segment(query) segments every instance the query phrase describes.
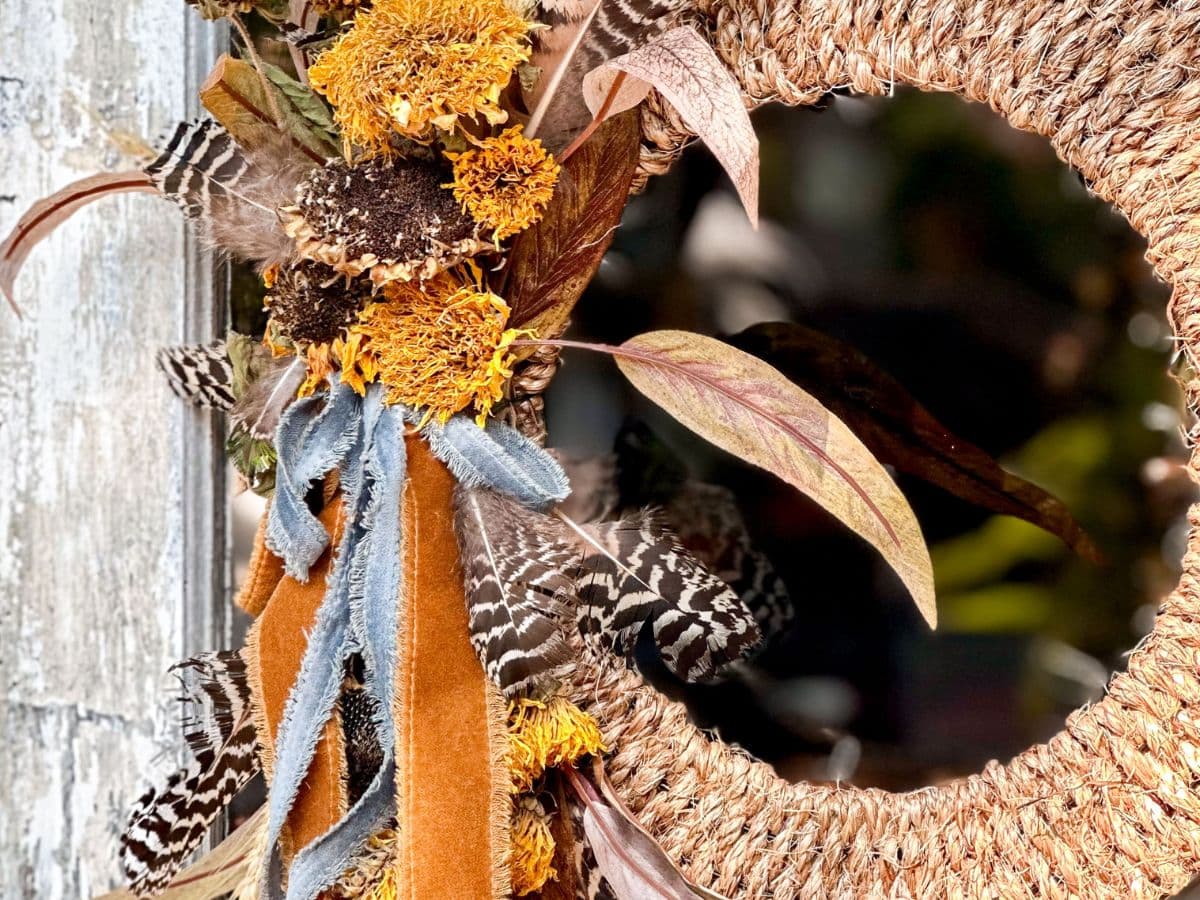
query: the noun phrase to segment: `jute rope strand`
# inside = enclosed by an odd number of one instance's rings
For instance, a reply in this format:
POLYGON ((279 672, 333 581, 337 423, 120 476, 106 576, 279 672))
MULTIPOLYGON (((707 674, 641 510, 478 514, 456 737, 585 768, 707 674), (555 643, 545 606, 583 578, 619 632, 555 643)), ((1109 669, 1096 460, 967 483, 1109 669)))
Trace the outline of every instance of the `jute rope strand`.
MULTIPOLYGON (((1195 507, 1182 581, 1164 605, 1153 633, 1132 653, 1127 672, 1114 678, 1103 702, 1073 714, 1060 734, 1003 766, 992 763, 982 773, 951 785, 903 794, 783 782, 768 767, 706 737, 688 722, 685 711, 607 660, 586 655, 574 679, 573 698, 599 718, 613 752, 609 772, 633 811, 695 882, 735 898, 894 897, 1158 897, 1180 890, 1200 866, 1200 507, 1195 507)), ((1174 288, 1170 310, 1177 337, 1194 366, 1200 350, 1200 0, 927 0, 923 2, 863 0, 698 0, 681 15, 707 35, 743 86, 749 106, 767 102, 810 103, 837 86, 882 95, 900 82, 988 103, 1018 128, 1042 134, 1100 197, 1116 205, 1148 240, 1148 260, 1174 288)), ((690 136, 670 106, 653 97, 644 115, 643 175, 665 171, 690 136)), ((1200 455, 1192 454, 1192 474, 1200 472, 1200 455)))

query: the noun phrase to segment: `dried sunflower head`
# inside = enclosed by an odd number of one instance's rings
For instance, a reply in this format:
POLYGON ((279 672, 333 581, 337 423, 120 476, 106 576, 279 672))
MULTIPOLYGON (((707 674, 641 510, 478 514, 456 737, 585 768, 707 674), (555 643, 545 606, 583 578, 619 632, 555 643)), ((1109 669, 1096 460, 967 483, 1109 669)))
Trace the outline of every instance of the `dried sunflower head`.
POLYGON ((505 328, 510 310, 503 300, 481 286, 478 272, 444 272, 423 284, 393 283, 384 288, 385 301, 369 305, 349 331, 341 361, 344 382, 347 372, 371 371, 386 388, 388 403, 404 403, 444 422, 454 413, 473 405, 481 427, 492 406, 503 397, 503 385, 512 373, 511 341, 525 332, 505 328))
POLYGON ((361 279, 350 279, 321 263, 310 260, 303 260, 296 264, 282 269, 274 275, 266 300, 277 334, 287 338, 297 345, 329 343, 339 336, 344 328, 354 322, 359 311, 370 299, 370 284, 361 279))
POLYGON ((524 230, 540 219, 553 196, 560 166, 543 147, 540 140, 525 138, 519 125, 495 137, 484 139, 474 148, 461 153, 444 154, 453 162, 454 181, 446 187, 452 187, 454 196, 478 223, 500 240, 524 230))
POLYGON ((494 125, 507 119, 498 102, 515 69, 529 58, 528 23, 503 0, 377 0, 370 9, 359 12, 351 29, 308 70, 310 84, 329 99, 345 140, 373 154, 390 152, 393 132, 423 143, 432 140, 436 129, 451 131, 460 120, 482 117, 494 125))
POLYGON ((352 166, 338 159, 313 172, 299 189, 296 205, 281 210, 285 230, 296 242, 298 253, 304 258, 321 262, 351 277, 368 271, 375 286, 397 280, 426 279, 489 246, 478 238, 478 225, 442 186, 447 173, 435 163, 413 160, 399 160, 380 157, 352 166))

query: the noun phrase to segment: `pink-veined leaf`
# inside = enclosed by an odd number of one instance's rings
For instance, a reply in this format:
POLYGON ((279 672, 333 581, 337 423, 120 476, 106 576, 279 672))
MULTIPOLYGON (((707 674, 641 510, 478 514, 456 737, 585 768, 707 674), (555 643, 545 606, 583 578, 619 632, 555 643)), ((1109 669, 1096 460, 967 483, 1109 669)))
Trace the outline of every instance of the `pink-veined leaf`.
POLYGON ((760 323, 729 339, 733 344, 778 367, 790 380, 811 392, 845 422, 882 462, 937 486, 965 500, 992 511, 1021 518, 1057 536, 1078 555, 1094 563, 1104 562, 1103 554, 1061 500, 1036 485, 1008 471, 983 450, 948 430, 895 379, 856 349, 818 331, 793 323, 760 323))
POLYGON ((13 294, 14 284, 24 262, 33 248, 63 222, 81 208, 99 198, 110 194, 138 191, 158 192, 148 175, 139 170, 115 173, 102 173, 78 180, 51 195, 36 202, 21 218, 0 247, 0 290, 14 311, 21 315, 13 294))
POLYGON ((739 458, 767 470, 797 488, 870 543, 898 575, 931 628, 936 625, 935 589, 929 553, 913 510, 885 469, 848 427, 816 399, 767 363, 716 339, 688 332, 665 330, 639 335, 616 347, 560 340, 539 343, 596 350, 611 354, 633 386, 688 428, 739 458))
POLYGON ((686 124, 707 146, 728 173, 752 223, 758 224, 759 145, 737 81, 709 43, 688 25, 670 29, 639 48, 605 62, 587 74, 583 82, 584 99, 593 115, 614 115, 638 105, 653 87, 672 105, 686 124), (617 84, 620 72, 627 76, 617 84))

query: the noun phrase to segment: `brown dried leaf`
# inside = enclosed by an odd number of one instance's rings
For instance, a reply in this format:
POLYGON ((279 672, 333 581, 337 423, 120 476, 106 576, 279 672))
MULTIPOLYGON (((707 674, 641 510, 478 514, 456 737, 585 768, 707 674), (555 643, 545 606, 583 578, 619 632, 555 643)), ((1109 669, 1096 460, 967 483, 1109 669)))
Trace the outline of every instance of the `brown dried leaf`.
POLYGON ((573 307, 598 268, 624 210, 638 157, 640 131, 636 115, 629 113, 608 121, 564 163, 553 198, 543 219, 516 237, 510 253, 510 273, 504 294, 512 310, 509 325, 529 329, 541 337, 556 337, 564 328, 573 307))
POLYGON ((640 335, 611 350, 625 376, 642 393, 696 433, 739 458, 759 466, 792 484, 873 545, 899 576, 931 627, 937 622, 933 575, 928 550, 909 504, 880 463, 845 424, 813 397, 765 362, 712 338, 681 331, 658 331, 640 335))
POLYGON ((583 84, 584 99, 593 115, 597 115, 607 99, 610 114, 617 114, 639 104, 652 87, 671 103, 685 123, 709 148, 730 176, 752 223, 758 225, 759 145, 744 103, 740 86, 708 42, 690 26, 680 26, 669 30, 643 46, 606 62, 586 75, 583 84), (621 72, 627 76, 610 99, 616 75, 621 72))
POLYGON ((0 290, 14 311, 20 315, 13 293, 14 283, 25 260, 34 247, 59 225, 84 206, 108 194, 141 191, 158 192, 148 175, 141 171, 126 172, 97 174, 74 182, 51 195, 36 202, 21 218, 0 247, 0 290))
POLYGON ((277 86, 272 85, 276 102, 284 117, 283 129, 275 122, 262 80, 255 69, 247 62, 224 55, 219 59, 200 90, 201 102, 208 111, 233 137, 240 146, 249 150, 271 145, 282 130, 291 138, 292 142, 317 164, 321 164, 338 152, 337 146, 277 86))
POLYGON ((1104 557, 1061 500, 1039 487, 1005 470, 986 452, 949 431, 897 381, 858 350, 817 331, 792 323, 757 324, 730 339, 730 343, 776 366, 792 381, 808 390, 840 417, 881 461, 931 483, 967 501, 990 510, 1023 519, 1055 535, 1080 556, 1098 564, 1104 557))

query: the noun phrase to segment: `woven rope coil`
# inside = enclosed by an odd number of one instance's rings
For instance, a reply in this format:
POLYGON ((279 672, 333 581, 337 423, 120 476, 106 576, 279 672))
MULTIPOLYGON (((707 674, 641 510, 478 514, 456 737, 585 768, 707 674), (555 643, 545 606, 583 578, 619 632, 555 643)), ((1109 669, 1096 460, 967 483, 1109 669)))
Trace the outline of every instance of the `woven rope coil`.
MULTIPOLYGON (((1131 654, 1127 671, 1113 679, 1104 701, 1071 715, 1062 733, 1011 761, 950 785, 901 794, 783 782, 767 767, 699 733, 680 707, 605 660, 588 656, 574 677, 573 698, 599 718, 613 751, 609 773, 632 809, 696 883, 735 898, 894 897, 1159 897, 1180 890, 1200 868, 1200 506, 1191 512, 1192 530, 1180 585, 1165 602, 1153 633, 1131 654)), ((705 34, 741 83, 748 103, 809 104, 836 87, 883 95, 899 82, 987 103, 1016 127, 1043 135, 1100 197, 1116 205, 1148 241, 1147 258, 1174 289, 1169 309, 1176 334, 1195 369, 1200 350, 1200 0, 1066 0, 929 0, 922 2, 751 0, 698 0, 679 17, 705 34)), ((691 136, 670 106, 652 97, 643 115, 642 177, 665 171, 691 136)), ((1195 380, 1186 386, 1193 405, 1200 397, 1195 380)), ((1193 453, 1191 468, 1200 473, 1200 454, 1193 453)))

